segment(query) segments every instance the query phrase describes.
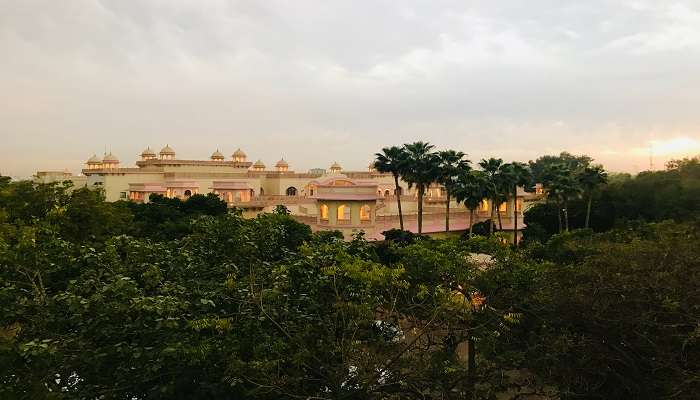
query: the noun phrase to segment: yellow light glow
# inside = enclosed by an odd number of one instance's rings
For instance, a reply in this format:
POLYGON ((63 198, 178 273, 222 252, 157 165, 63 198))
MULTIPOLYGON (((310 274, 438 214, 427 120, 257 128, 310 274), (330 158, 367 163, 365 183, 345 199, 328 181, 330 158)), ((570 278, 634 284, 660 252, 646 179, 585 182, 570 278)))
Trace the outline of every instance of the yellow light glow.
MULTIPOLYGON (((686 137, 678 137, 666 140, 654 140, 649 142, 650 147, 647 149, 647 154, 650 150, 651 154, 660 156, 669 155, 694 154, 700 151, 700 141, 698 140, 686 137)), ((643 149, 638 149, 640 153, 643 153, 643 149)))

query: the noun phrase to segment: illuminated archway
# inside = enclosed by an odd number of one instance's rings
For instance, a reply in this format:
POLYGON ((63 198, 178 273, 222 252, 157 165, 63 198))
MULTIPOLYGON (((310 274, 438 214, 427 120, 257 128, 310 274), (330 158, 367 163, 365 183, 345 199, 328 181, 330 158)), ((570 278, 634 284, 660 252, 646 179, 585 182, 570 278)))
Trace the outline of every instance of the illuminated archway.
POLYGON ((295 187, 291 186, 286 189, 286 195, 289 196, 296 196, 297 194, 297 190, 295 187))
POLYGON ((337 211, 337 220, 340 221, 350 221, 351 217, 350 215, 351 211, 350 206, 348 205, 339 205, 337 211))

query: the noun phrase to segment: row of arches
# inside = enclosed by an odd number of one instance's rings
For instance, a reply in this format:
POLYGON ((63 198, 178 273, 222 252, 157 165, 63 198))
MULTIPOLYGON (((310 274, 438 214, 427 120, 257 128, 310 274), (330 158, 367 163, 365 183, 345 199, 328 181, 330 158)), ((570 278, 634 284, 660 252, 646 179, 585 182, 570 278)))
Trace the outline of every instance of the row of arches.
MULTIPOLYGON (((378 196, 381 197, 389 197, 393 195, 396 195, 397 191, 396 189, 392 190, 388 189, 385 189, 383 192, 381 189, 377 191, 378 196)), ((403 195, 403 191, 401 187, 398 188, 398 193, 403 195)))

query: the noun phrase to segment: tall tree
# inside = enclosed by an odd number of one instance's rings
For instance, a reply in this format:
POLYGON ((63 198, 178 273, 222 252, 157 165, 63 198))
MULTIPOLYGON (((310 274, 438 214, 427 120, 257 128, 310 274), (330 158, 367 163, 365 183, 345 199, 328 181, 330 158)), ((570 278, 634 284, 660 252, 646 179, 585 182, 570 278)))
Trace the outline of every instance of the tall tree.
POLYGON ((474 224, 474 217, 475 211, 484 199, 489 195, 487 178, 483 171, 468 170, 459 175, 455 190, 455 196, 458 202, 463 203, 470 213, 469 222, 469 237, 473 236, 472 228, 474 224))
POLYGON ((502 159, 491 158, 483 159, 478 163, 486 175, 488 183, 488 192, 491 203, 491 209, 489 233, 493 235, 494 223, 495 225, 494 214, 499 204, 499 187, 501 186, 502 178, 500 175, 501 171, 501 167, 503 163, 502 159))
POLYGON ((416 186, 418 198, 418 234, 422 234, 423 210, 423 200, 426 188, 438 179, 438 163, 436 155, 432 151, 434 146, 426 142, 420 141, 404 145, 404 149, 407 155, 403 170, 403 177, 410 187, 416 186))
POLYGON ((607 183, 607 174, 602 165, 596 165, 592 166, 588 166, 582 169, 577 175, 578 181, 587 199, 587 205, 585 221, 585 228, 588 229, 590 225, 590 219, 592 203, 593 193, 598 187, 607 183))
POLYGON ((514 162, 504 165, 504 175, 507 176, 507 180, 510 185, 513 202, 513 219, 514 245, 517 246, 518 242, 518 236, 517 232, 518 228, 518 210, 517 191, 518 187, 524 187, 528 186, 532 178, 532 176, 528 165, 520 162, 514 162))
POLYGON ((446 191, 446 204, 445 227, 445 231, 449 232, 450 202, 458 181, 459 175, 466 172, 470 169, 469 160, 464 159, 465 154, 454 150, 445 150, 437 153, 438 161, 438 182, 444 186, 446 191))
POLYGON ((532 179, 531 184, 542 183, 548 168, 553 165, 564 165, 572 171, 580 170, 590 165, 593 160, 592 158, 586 155, 576 155, 566 152, 562 152, 558 155, 547 155, 539 157, 534 161, 530 161, 528 162, 532 175, 532 179))
POLYGON ((579 196, 581 192, 581 187, 573 172, 566 165, 560 164, 556 164, 548 167, 543 175, 545 188, 549 200, 554 202, 558 205, 559 231, 569 231, 569 218, 568 207, 569 201, 579 196), (563 213, 563 227, 562 220, 561 213, 563 213))
POLYGON ((375 155, 376 159, 374 165, 377 171, 384 173, 391 173, 394 179, 396 196, 399 215, 400 228, 403 232, 404 228, 404 224, 401 203, 401 188, 399 182, 402 170, 404 167, 407 155, 403 148, 393 146, 383 148, 381 153, 376 153, 375 155))

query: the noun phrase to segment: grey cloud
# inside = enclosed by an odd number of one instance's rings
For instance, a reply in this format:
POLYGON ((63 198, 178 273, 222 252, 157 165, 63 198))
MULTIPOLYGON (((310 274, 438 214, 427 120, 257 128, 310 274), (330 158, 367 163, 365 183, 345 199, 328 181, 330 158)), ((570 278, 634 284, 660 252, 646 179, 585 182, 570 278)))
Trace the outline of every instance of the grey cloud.
POLYGON ((271 164, 283 155, 296 169, 324 166, 337 159, 346 167, 362 168, 380 146, 421 139, 467 151, 474 159, 491 155, 524 160, 549 151, 588 152, 614 169, 635 170, 644 165, 638 154, 624 153, 631 148, 643 148, 649 141, 678 137, 700 139, 696 105, 700 99, 700 7, 694 2, 626 1, 437 1, 168 1, 8 0, 0 3, 0 86, 3 106, 0 110, 0 173, 27 176, 37 169, 78 169, 85 158, 108 147, 130 164, 142 147, 171 144, 185 157, 204 157, 217 147, 228 152, 239 147, 271 164))

